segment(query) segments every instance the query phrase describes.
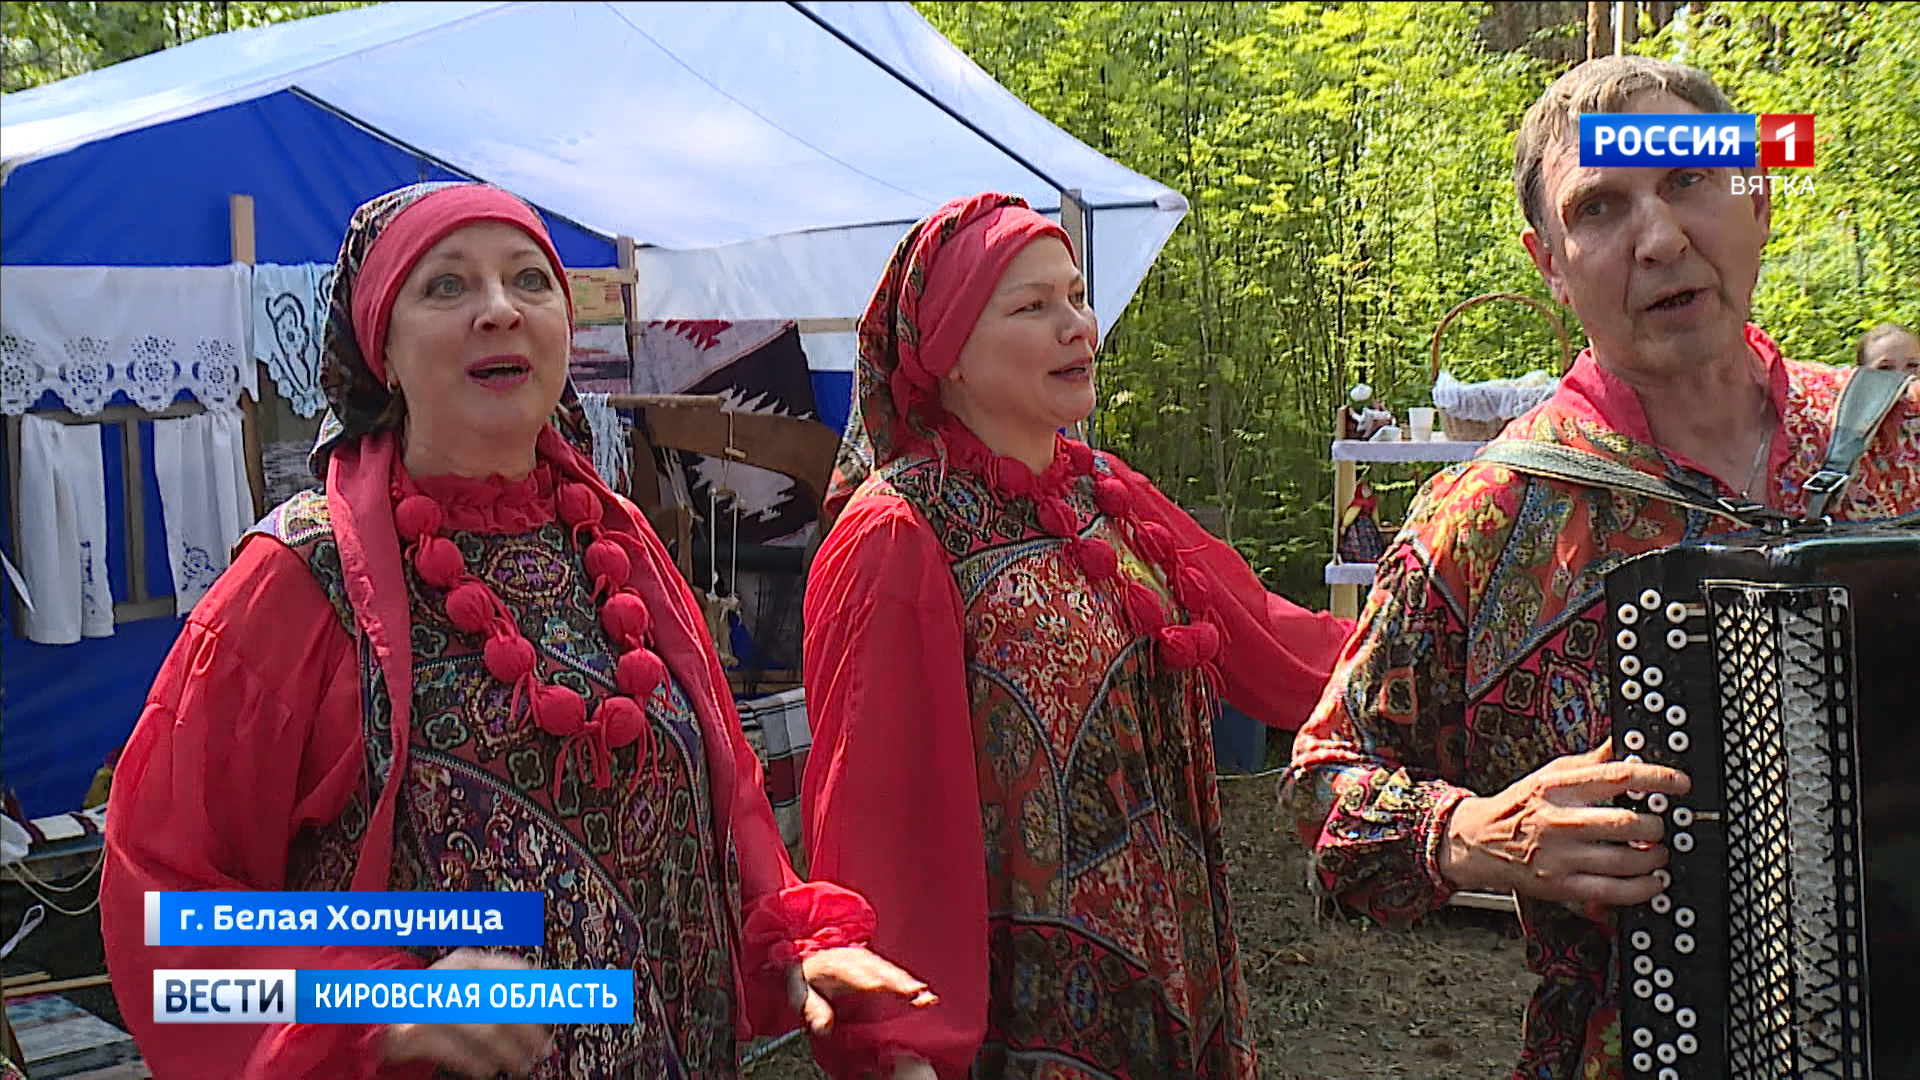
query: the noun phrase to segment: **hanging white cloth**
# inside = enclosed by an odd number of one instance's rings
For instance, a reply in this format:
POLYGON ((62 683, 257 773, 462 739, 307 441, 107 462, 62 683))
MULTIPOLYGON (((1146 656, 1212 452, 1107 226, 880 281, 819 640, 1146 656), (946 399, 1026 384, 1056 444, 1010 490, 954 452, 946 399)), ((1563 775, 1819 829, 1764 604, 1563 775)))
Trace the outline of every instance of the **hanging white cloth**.
POLYGON ((250 289, 249 266, 235 264, 211 267, 0 266, 0 412, 22 414, 50 390, 67 409, 84 416, 96 413, 122 391, 137 405, 152 412, 166 408, 183 390, 206 406, 235 405, 242 390, 257 396, 256 366, 246 353, 246 334, 250 289))
POLYGON ((231 547, 254 522, 254 504, 245 461, 241 419, 238 409, 226 408, 154 423, 154 466, 160 492, 168 552, 174 585, 177 615, 186 615, 228 564, 231 547))
POLYGON ((113 600, 108 571, 108 535, 101 430, 96 424, 66 425, 35 415, 22 416, 19 505, 20 569, 33 599, 32 609, 21 611, 21 630, 29 640, 45 644, 74 644, 83 637, 105 637, 114 634, 113 600))
POLYGON ((302 417, 314 417, 327 406, 320 381, 322 341, 329 310, 329 297, 334 268, 331 264, 308 263, 294 265, 264 264, 254 267, 252 279, 251 321, 253 357, 266 366, 280 393, 302 417))
POLYGON ((603 393, 581 393, 577 396, 592 439, 593 461, 597 472, 607 485, 617 491, 625 491, 630 453, 630 437, 628 423, 610 403, 610 395, 603 393))

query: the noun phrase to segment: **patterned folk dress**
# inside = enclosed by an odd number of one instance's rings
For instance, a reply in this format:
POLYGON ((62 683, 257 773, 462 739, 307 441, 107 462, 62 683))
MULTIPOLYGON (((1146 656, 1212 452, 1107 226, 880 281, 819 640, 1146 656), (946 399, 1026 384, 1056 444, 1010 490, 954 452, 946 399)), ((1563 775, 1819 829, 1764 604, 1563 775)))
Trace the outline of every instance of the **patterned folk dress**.
MULTIPOLYGON (((962 605, 966 684, 985 875, 989 995, 984 1036, 971 1072, 976 1077, 1246 1078, 1254 1075, 1245 992, 1231 920, 1210 733, 1199 676, 1156 665, 1150 639, 1132 635, 1112 587, 1095 590, 1054 538, 1039 529, 1031 499, 1003 500, 977 477, 923 456, 898 458, 869 478, 850 503, 841 528, 886 504, 909 506, 937 540, 962 605)), ((1117 528, 1092 505, 1092 477, 1081 477, 1066 496, 1094 536, 1115 546, 1126 574, 1151 586, 1177 620, 1163 581, 1125 545, 1117 528)))
MULTIPOLYGON (((610 787, 595 786, 583 752, 541 729, 524 710, 509 721, 510 690, 486 671, 476 644, 451 625, 440 591, 422 582, 408 566, 414 677, 412 740, 399 810, 390 887, 397 891, 531 890, 545 894, 546 943, 539 949, 513 950, 541 969, 630 968, 635 972, 635 1025, 564 1025, 553 1028, 557 1052, 531 1074, 543 1080, 727 1078, 735 1074, 733 982, 723 905, 738 905, 728 871, 702 839, 712 834, 707 768, 697 720, 680 686, 671 678, 645 703, 653 751, 643 766, 633 745, 614 750, 610 787)), ((614 689, 613 666, 578 547, 555 517, 552 474, 543 466, 524 482, 424 480, 420 486, 449 511, 449 534, 471 570, 503 599, 538 652, 542 678, 574 689, 594 705, 614 689)), ((303 830, 291 846, 288 889, 348 889, 368 816, 392 763, 383 683, 371 678, 364 742, 372 783, 363 782, 336 822, 303 830)), ((352 625, 324 497, 309 491, 280 506, 262 527, 302 556, 351 632, 352 625)), ((419 949, 426 963, 452 950, 419 949)))
MULTIPOLYGON (((1402 531, 1381 560, 1369 603, 1317 711, 1296 740, 1289 798, 1300 836, 1313 848, 1318 883, 1347 906, 1387 922, 1404 922, 1440 906, 1453 892, 1435 868, 1451 809, 1468 794, 1492 795, 1558 757, 1591 749, 1610 736, 1606 680, 1601 676, 1604 572, 1628 557, 1729 529, 1719 518, 1652 500, 1523 476, 1499 466, 1469 462, 1437 474, 1422 491, 1402 531)), ((1542 979, 1527 1009, 1522 1057, 1513 1075, 1526 1080, 1611 1080, 1621 1075, 1619 1022, 1612 1000, 1614 929, 1561 904, 1522 901, 1528 965, 1542 979)), ((1573 446, 1720 497, 1738 496, 1699 467, 1655 448, 1634 392, 1583 354, 1552 399, 1511 425, 1502 436, 1573 446)), ((1748 343, 1767 368, 1778 424, 1767 474, 1773 506, 1797 517, 1807 505, 1803 484, 1824 460, 1835 405, 1851 370, 1785 360, 1765 333, 1749 326, 1748 343)), ((1886 518, 1920 509, 1920 411, 1908 400, 1887 419, 1833 516, 1847 520, 1886 518)))

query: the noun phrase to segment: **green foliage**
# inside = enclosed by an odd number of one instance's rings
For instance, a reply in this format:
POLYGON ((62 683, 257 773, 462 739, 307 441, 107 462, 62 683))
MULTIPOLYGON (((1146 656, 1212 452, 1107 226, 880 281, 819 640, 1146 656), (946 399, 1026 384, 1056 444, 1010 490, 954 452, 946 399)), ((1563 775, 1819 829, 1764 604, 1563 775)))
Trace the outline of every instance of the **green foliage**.
POLYGON ((0 70, 0 89, 12 93, 146 54, 205 35, 290 20, 365 4, 329 2, 19 2, 8 0, 0 5, 0 33, 4 39, 4 63, 0 70))
MULTIPOLYGON (((1427 401, 1429 339, 1453 305, 1487 291, 1547 297, 1517 239, 1522 223, 1511 189, 1512 136, 1526 107, 1566 65, 1539 57, 1571 55, 1585 36, 1583 4, 1527 4, 1537 28, 1504 52, 1488 36, 1515 11, 1487 3, 1159 3, 919 2, 918 9, 986 71, 1041 114, 1112 158, 1184 192, 1194 206, 1122 319, 1108 328, 1096 433, 1185 504, 1220 506, 1233 541, 1275 588, 1317 602, 1330 542, 1329 425, 1349 386, 1364 379, 1396 413, 1427 401)), ((1714 2, 1660 29, 1644 19, 1636 51, 1682 60, 1710 71, 1742 110, 1817 114, 1816 193, 1780 196, 1754 314, 1798 358, 1844 360, 1862 329, 1886 318, 1920 326, 1920 33, 1920 3, 1714 2)), ((7 3, 0 5, 9 93, 210 34, 359 5, 344 3, 7 3)), ((1442 363, 1469 381, 1555 365, 1559 351, 1542 318, 1518 303, 1479 305, 1447 328, 1442 363)), ((1414 471, 1374 476, 1389 519, 1403 507, 1414 471)), ((1576 350, 1583 345, 1570 313, 1562 312, 1576 350)))
MULTIPOLYGON (((1429 343, 1440 318, 1457 303, 1488 291, 1548 298, 1517 238, 1523 225, 1511 184, 1513 135, 1526 108, 1566 66, 1536 58, 1554 49, 1498 50, 1486 37, 1500 13, 1487 3, 919 3, 919 11, 995 78, 1048 119, 1124 164, 1184 192, 1194 206, 1121 321, 1108 329, 1095 434, 1185 503, 1223 508, 1233 541, 1272 585, 1301 600, 1323 601, 1320 571, 1331 546, 1331 468, 1326 458, 1332 416, 1351 384, 1366 380, 1396 413, 1429 400, 1429 343)), ((1920 325, 1920 182, 1914 182, 1920 150, 1920 4, 1713 2, 1692 28, 1648 26, 1635 51, 1683 59, 1712 72, 1742 109, 1818 114, 1817 194, 1781 199, 1754 317, 1800 358, 1843 359, 1862 328, 1888 317, 1920 325)), ((1555 366, 1560 352, 1543 318, 1520 303, 1480 304, 1448 326, 1442 365, 1467 381, 1555 366)), ((1404 507, 1412 472, 1383 470, 1373 478, 1388 519, 1404 507)), ((1540 27, 1533 43, 1584 41, 1584 5, 1565 4, 1565 24, 1540 27)), ((1570 312, 1560 311, 1575 351, 1585 345, 1570 312)))

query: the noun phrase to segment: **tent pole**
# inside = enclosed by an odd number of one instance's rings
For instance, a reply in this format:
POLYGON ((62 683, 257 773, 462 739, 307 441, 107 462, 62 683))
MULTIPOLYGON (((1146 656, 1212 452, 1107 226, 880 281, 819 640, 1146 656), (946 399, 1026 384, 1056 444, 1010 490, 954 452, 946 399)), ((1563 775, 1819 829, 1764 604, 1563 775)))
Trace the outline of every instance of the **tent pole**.
MULTIPOLYGON (((1079 261, 1089 304, 1092 298, 1092 264, 1089 242, 1090 215, 1081 188, 1061 189, 1060 208, 1061 224, 1079 261)), ((1091 445, 1091 413, 1088 418, 1074 425, 1073 436, 1091 445)))
MULTIPOLYGON (((243 444, 255 520, 265 517, 265 485, 263 455, 259 431, 258 404, 242 390, 236 395, 242 419, 243 444)), ((232 261, 252 266, 256 260, 256 247, 254 203, 252 196, 244 194, 229 194, 230 223, 230 247, 232 261)), ((253 364, 251 356, 242 358, 242 364, 253 364)))

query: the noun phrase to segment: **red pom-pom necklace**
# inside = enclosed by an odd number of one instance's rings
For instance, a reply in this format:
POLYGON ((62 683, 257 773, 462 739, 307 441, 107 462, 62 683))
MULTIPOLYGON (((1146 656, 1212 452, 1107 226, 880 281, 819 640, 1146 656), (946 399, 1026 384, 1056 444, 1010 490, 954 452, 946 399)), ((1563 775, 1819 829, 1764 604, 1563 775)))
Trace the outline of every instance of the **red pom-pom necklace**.
POLYGON ((521 633, 512 613, 487 584, 470 573, 457 546, 443 534, 447 520, 443 507, 403 479, 404 496, 395 507, 395 521, 408 558, 420 580, 444 592, 448 619, 463 633, 481 638, 482 663, 493 677, 512 689, 508 720, 516 719, 524 702, 540 729, 563 740, 551 791, 556 800, 576 748, 582 753, 594 787, 610 786, 612 750, 638 744, 640 761, 646 760, 651 748, 643 702, 668 678, 667 666, 652 647, 651 616, 641 596, 629 583, 633 559, 621 543, 629 538, 603 529, 601 503, 588 484, 563 482, 556 493, 559 515, 577 541, 585 539, 584 564, 593 583, 592 597, 601 601, 599 621, 616 655, 615 682, 619 691, 604 698, 589 717, 586 700, 574 689, 540 680, 535 647, 521 633))
POLYGON ((1140 516, 1149 494, 1145 481, 1135 478, 1132 486, 1110 468, 1099 470, 1100 456, 1083 443, 1056 436, 1055 462, 1038 477, 1019 460, 994 455, 971 431, 949 417, 937 428, 954 464, 980 477, 1002 500, 1031 499, 1041 531, 1065 541, 1063 555, 1095 585, 1115 588, 1127 623, 1135 635, 1153 638, 1159 659, 1175 670, 1200 669, 1209 675, 1221 645, 1220 632, 1209 617, 1214 602, 1206 576, 1196 567, 1184 565, 1176 537, 1166 526, 1140 516), (1137 554, 1154 564, 1188 617, 1188 623, 1169 622, 1158 597, 1145 584, 1123 577, 1119 553, 1107 541, 1081 536, 1090 519, 1083 520, 1065 496, 1077 479, 1094 474, 1093 497, 1099 512, 1113 520, 1137 554))

